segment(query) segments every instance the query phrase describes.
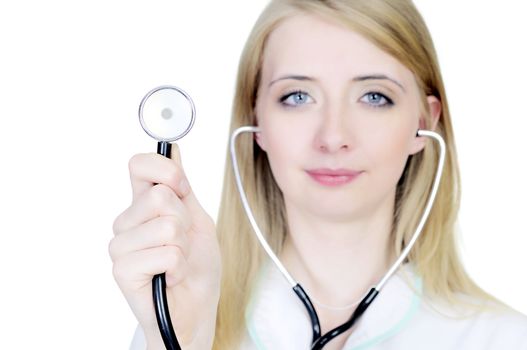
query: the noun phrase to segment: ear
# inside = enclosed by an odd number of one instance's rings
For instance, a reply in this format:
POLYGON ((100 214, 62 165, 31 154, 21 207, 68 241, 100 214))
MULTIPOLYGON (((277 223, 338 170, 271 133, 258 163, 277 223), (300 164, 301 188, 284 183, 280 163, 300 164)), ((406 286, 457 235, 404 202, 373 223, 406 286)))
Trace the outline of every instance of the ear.
POLYGON ((258 145, 263 151, 266 151, 266 147, 265 138, 263 137, 261 132, 255 132, 253 137, 255 141, 258 145))
MULTIPOLYGON (((428 110, 428 115, 421 115, 419 122, 419 129, 422 129, 434 131, 436 128, 441 114, 442 108, 441 102, 436 96, 430 95, 427 96, 428 110)), ((425 147, 426 141, 426 137, 420 137, 416 135, 412 142, 411 147, 410 154, 414 154, 420 152, 425 147)))
MULTIPOLYGON (((263 137, 261 132, 257 132, 253 133, 253 138, 260 148, 264 151, 266 151, 266 145, 265 138, 263 137)), ((257 116, 255 113, 255 119, 254 117, 255 122, 255 126, 259 126, 259 121, 257 116)))
MULTIPOLYGON (((427 130, 435 131, 442 111, 442 106, 441 102, 436 96, 430 95, 431 96, 427 96, 427 100, 429 109, 429 113, 430 125, 427 130)), ((424 126, 425 124, 426 126, 425 119, 422 119, 420 120, 420 124, 422 120, 424 126)))

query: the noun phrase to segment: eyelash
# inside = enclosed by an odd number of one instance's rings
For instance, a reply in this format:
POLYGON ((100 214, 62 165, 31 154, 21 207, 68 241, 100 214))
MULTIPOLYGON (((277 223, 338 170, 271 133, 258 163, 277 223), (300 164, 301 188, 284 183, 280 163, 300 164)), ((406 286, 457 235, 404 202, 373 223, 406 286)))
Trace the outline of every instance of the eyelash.
POLYGON ((299 105, 292 105, 284 102, 292 96, 293 96, 297 94, 307 95, 309 99, 310 98, 311 98, 307 92, 300 90, 295 90, 282 95, 279 99, 279 103, 283 105, 285 107, 291 108, 299 105))
POLYGON ((385 98, 386 103, 378 105, 376 104, 369 104, 370 107, 375 108, 388 108, 394 105, 393 101, 390 98, 383 94, 377 91, 372 91, 367 93, 361 97, 361 99, 366 96, 370 95, 379 95, 381 99, 385 98))
MULTIPOLYGON (((382 99, 384 98, 386 102, 383 104, 370 104, 366 102, 370 107, 375 108, 386 108, 390 107, 394 105, 393 100, 388 97, 382 93, 377 91, 372 91, 365 94, 361 97, 361 101, 365 96, 378 95, 382 99)), ((285 101, 296 94, 306 95, 311 98, 308 93, 302 90, 296 90, 287 93, 283 95, 279 98, 279 103, 288 108, 293 108, 299 105, 292 105, 285 103, 285 101)))

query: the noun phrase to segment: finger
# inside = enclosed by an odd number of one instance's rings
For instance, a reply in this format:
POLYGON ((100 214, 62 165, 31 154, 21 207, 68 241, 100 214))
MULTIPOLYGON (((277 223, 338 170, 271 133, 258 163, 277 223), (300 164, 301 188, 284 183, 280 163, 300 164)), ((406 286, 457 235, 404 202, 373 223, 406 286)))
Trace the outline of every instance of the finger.
POLYGON ((186 275, 188 271, 188 263, 184 256, 178 247, 174 246, 163 246, 135 252, 125 255, 114 262, 113 269, 113 274, 117 282, 122 286, 127 285, 133 288, 138 288, 145 285, 145 283, 150 283, 154 275, 163 273, 167 273, 167 280, 171 280, 171 285, 175 284, 182 280, 186 275))
POLYGON ((186 258, 188 254, 189 240, 186 232, 190 229, 190 223, 187 219, 185 223, 176 216, 163 216, 155 218, 126 232, 115 236, 110 242, 109 247, 109 251, 112 261, 116 261, 126 254, 136 251, 148 249, 163 246, 171 245, 179 247, 186 258))
MULTIPOLYGON (((199 218, 207 216, 207 214, 197 199, 187 179, 186 183, 182 181, 180 190, 184 195, 180 197, 183 202, 187 207, 193 216, 199 218)), ((172 148, 171 159, 177 164, 182 164, 181 156, 178 144, 174 144, 172 148)))
POLYGON ((113 226, 113 230, 115 235, 122 233, 140 225, 158 216, 177 216, 182 223, 183 227, 190 227, 191 223, 190 213, 180 198, 176 195, 172 189, 167 186, 162 184, 158 184, 147 191, 137 200, 133 202, 130 206, 115 219, 113 226))
POLYGON ((129 167, 133 196, 133 200, 139 197, 155 184, 165 184, 171 188, 182 198, 188 190, 187 180, 181 164, 156 153, 148 153, 146 154, 137 154, 132 157, 129 162, 129 167))

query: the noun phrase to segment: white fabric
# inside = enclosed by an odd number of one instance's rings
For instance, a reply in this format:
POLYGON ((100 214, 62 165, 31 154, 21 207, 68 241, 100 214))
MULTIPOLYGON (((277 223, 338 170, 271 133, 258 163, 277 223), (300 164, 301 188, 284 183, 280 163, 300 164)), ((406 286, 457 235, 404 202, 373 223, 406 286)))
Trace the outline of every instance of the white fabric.
MULTIPOLYGON (((410 266, 404 266, 389 281, 358 322, 342 350, 368 349, 373 350, 411 349, 444 350, 448 349, 479 350, 501 350, 506 349, 527 350, 527 317, 511 310, 489 311, 468 315, 465 311, 446 306, 421 296, 421 281, 410 266)), ((310 350, 312 333, 310 320, 304 307, 287 282, 273 265, 269 265, 263 270, 257 290, 246 312, 247 333, 240 350, 310 350)), ((138 326, 130 350, 146 350, 144 337, 138 326)))

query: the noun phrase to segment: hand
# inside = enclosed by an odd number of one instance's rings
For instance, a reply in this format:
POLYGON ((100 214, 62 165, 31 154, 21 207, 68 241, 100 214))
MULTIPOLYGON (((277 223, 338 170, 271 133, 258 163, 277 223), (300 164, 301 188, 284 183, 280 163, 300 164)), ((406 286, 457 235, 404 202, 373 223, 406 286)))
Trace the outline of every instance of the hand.
POLYGON ((153 305, 152 288, 152 279, 155 274, 166 273, 167 295, 172 323, 180 345, 185 349, 211 349, 213 340, 220 289, 221 262, 214 222, 202 208, 189 185, 183 170, 177 145, 172 145, 172 160, 157 154, 137 154, 130 159, 129 166, 133 195, 132 204, 115 219, 113 227, 114 236, 109 245, 109 250, 113 263, 113 273, 117 282, 145 333, 149 348, 164 348, 158 328, 153 305))

